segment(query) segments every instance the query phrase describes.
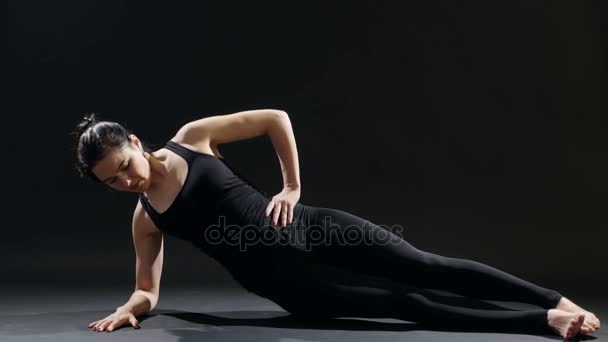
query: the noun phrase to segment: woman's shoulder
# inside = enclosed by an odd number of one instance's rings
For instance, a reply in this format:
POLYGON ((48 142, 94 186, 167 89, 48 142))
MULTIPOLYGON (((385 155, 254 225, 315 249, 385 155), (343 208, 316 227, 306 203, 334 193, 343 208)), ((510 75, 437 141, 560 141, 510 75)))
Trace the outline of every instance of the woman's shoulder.
POLYGON ((177 144, 193 152, 201 154, 205 154, 214 156, 218 158, 223 158, 216 146, 211 144, 209 141, 198 139, 196 140, 192 139, 188 139, 188 137, 182 134, 177 134, 167 142, 177 144))

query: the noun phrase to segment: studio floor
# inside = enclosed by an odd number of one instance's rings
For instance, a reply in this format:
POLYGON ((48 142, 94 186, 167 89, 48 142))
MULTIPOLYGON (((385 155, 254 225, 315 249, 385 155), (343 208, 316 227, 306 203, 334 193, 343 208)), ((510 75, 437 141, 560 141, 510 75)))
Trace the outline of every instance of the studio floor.
MULTIPOLYGON (((0 341, 60 341, 64 342, 79 341, 177 341, 181 342, 200 341, 246 341, 250 340, 284 342, 307 341, 403 341, 413 342, 434 341, 562 341, 558 336, 469 331, 428 330, 413 323, 391 319, 344 318, 316 321, 304 321, 293 318, 274 303, 249 293, 237 287, 214 288, 169 288, 163 290, 159 304, 150 314, 139 318, 141 329, 134 329, 129 326, 110 333, 100 333, 87 329, 88 323, 106 316, 128 299, 129 291, 124 288, 106 289, 52 290, 5 289, 0 307, 0 341)), ((608 316, 608 302, 605 298, 576 296, 576 302, 595 312, 601 319, 608 316)), ((607 333, 603 330, 579 340, 608 341, 607 333)), ((514 308, 525 308, 526 304, 514 303, 492 302, 514 308)))

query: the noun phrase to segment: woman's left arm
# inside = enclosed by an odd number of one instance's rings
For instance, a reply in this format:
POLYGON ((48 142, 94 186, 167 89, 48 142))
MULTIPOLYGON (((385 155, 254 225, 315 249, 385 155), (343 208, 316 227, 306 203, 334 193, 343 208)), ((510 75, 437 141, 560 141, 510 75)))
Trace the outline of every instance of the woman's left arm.
POLYGON ((299 199, 301 186, 300 180, 298 154, 294 135, 288 114, 284 111, 271 109, 260 109, 239 112, 231 114, 211 116, 187 123, 176 133, 175 140, 180 143, 188 144, 205 151, 214 150, 220 144, 247 139, 266 134, 269 136, 279 160, 283 178, 283 190, 272 198, 265 211, 265 216, 273 214, 272 224, 276 225, 280 222, 283 227, 293 222, 293 213, 295 206, 299 199))
POLYGON ((293 212, 296 204, 300 198, 301 188, 299 169, 299 163, 296 142, 290 120, 286 112, 281 112, 284 114, 268 129, 268 134, 271 140, 280 162, 283 179, 283 190, 272 198, 265 211, 265 216, 269 216, 272 211, 273 216, 272 221, 273 225, 277 225, 280 219, 282 228, 293 222, 293 212))

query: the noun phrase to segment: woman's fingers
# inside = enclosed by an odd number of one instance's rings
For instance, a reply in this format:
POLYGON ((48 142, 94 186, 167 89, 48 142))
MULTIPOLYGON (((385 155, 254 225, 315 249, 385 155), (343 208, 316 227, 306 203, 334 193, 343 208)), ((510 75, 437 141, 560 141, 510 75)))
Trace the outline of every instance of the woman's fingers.
POLYGON ((138 320, 136 319, 134 315, 130 315, 129 320, 131 324, 134 328, 140 328, 138 320))
POLYGON ((282 203, 281 202, 277 202, 274 208, 272 223, 273 225, 277 225, 278 223, 278 219, 281 212, 282 203))
POLYGON ((99 327, 99 331, 104 331, 108 325, 112 323, 114 321, 110 320, 106 320, 106 321, 102 323, 99 327))
POLYGON ((287 222, 288 209, 288 204, 284 204, 282 207, 281 216, 281 223, 282 227, 285 227, 287 222))
POLYGON ((103 319, 97 322, 93 328, 95 330, 99 330, 100 325, 105 322, 105 319, 103 319))
POLYGON ((101 320, 93 326, 93 330, 98 330, 99 327, 101 323, 103 323, 104 320, 101 320))
POLYGON ((272 211, 272 210, 274 206, 274 202, 272 201, 270 201, 265 211, 265 217, 268 217, 272 211))
POLYGON ((116 328, 123 326, 126 321, 127 320, 123 318, 117 319, 119 318, 116 318, 108 325, 106 330, 109 332, 111 332, 116 328))
POLYGON ((99 332, 104 331, 111 332, 120 327, 124 325, 128 320, 134 328, 140 328, 138 321, 132 313, 128 314, 114 315, 112 317, 93 322, 88 326, 90 327, 92 326, 94 330, 99 331, 99 332))
POLYGON ((276 225, 280 224, 284 228, 287 224, 291 224, 293 220, 293 208, 288 202, 284 201, 273 201, 275 200, 269 202, 265 211, 265 218, 272 214, 272 225, 276 225))
POLYGON ((113 331, 114 329, 123 325, 126 321, 126 319, 121 317, 121 318, 116 317, 114 319, 106 321, 104 325, 101 326, 101 331, 105 330, 109 332, 113 331))
POLYGON ((99 331, 103 331, 106 327, 108 325, 112 323, 113 321, 112 319, 104 318, 104 319, 97 321, 97 323, 93 326, 93 330, 99 331))
POLYGON ((99 323, 99 320, 89 323, 88 328, 90 328, 94 326, 98 321, 99 323))
POLYGON ((109 315, 104 318, 96 322, 94 330, 99 330, 103 324, 104 324, 110 320, 112 319, 113 315, 109 315))

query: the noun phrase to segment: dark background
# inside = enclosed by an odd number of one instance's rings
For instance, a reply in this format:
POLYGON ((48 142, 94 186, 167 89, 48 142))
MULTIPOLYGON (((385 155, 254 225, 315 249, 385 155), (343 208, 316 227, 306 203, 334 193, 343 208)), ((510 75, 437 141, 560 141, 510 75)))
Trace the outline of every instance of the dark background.
MULTIPOLYGON (((599 1, 374 1, 240 2, 30 1, 8 1, 6 77, 3 170, 2 278, 4 286, 98 286, 133 286, 134 256, 129 225, 137 196, 114 192, 77 177, 70 132, 85 112, 96 112, 104 119, 122 122, 152 147, 159 148, 186 122, 202 117, 258 108, 278 108, 290 113, 300 158, 303 204, 341 209, 382 224, 404 226, 406 239, 419 248, 439 254, 484 262, 539 284, 564 291, 599 291, 606 287, 607 124, 606 115, 606 3, 599 1)), ((163 286, 229 284, 224 270, 188 244, 167 236, 163 286)), ((262 137, 220 146, 222 154, 269 194, 281 191, 281 172, 269 139, 262 137)))

